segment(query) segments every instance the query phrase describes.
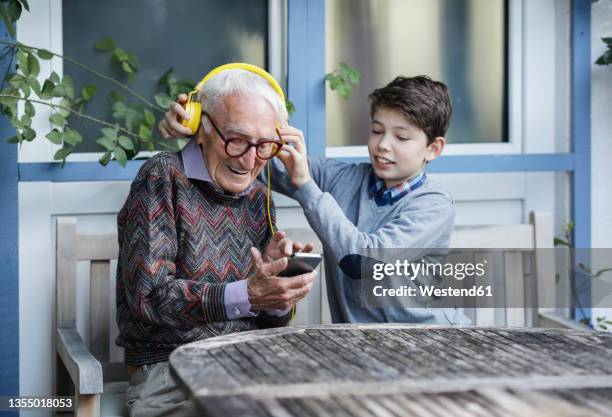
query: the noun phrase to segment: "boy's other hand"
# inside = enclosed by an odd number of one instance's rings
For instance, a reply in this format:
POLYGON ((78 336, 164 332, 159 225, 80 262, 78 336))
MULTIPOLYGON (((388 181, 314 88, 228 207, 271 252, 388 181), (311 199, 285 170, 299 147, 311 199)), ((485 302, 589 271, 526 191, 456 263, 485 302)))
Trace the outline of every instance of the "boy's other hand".
POLYGON ((192 134, 191 130, 181 124, 181 120, 185 119, 189 119, 189 115, 185 110, 183 106, 187 103, 188 97, 186 94, 180 94, 177 99, 179 101, 171 103, 171 104, 163 119, 159 125, 159 129, 162 136, 166 139, 170 139, 188 136, 192 134))

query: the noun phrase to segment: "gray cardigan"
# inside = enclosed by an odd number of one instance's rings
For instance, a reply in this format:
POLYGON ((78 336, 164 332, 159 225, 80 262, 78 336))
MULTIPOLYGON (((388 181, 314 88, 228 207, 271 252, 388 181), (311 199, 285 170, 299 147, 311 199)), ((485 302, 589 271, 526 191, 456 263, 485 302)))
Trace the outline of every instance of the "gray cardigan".
POLYGON ((368 194, 369 177, 373 169, 370 163, 349 164, 326 158, 309 158, 310 173, 313 179, 296 191, 282 163, 275 158, 271 164, 272 189, 297 200, 300 204, 310 225, 323 243, 328 299, 333 322, 401 322, 443 324, 469 324, 469 319, 457 309, 414 308, 390 307, 382 309, 364 307, 360 301, 361 281, 349 278, 340 267, 340 263, 347 255, 363 253, 364 248, 411 248, 418 257, 428 257, 427 248, 448 248, 453 227, 455 212, 452 197, 436 183, 429 179, 420 187, 412 191, 392 205, 378 207, 368 194))

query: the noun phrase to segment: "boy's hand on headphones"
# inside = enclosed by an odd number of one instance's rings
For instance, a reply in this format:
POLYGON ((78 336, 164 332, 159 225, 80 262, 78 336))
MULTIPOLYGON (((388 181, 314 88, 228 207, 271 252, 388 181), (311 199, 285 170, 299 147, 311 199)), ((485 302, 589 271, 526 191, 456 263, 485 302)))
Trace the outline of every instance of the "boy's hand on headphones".
POLYGON ((303 134, 300 130, 290 126, 284 126, 279 129, 280 136, 285 144, 277 155, 286 167, 290 176, 292 182, 298 189, 311 179, 308 163, 306 147, 303 134))
POLYGON ((160 132, 165 139, 171 139, 179 137, 183 137, 191 135, 191 130, 181 124, 181 119, 189 119, 189 115, 185 110, 183 106, 187 103, 188 97, 186 94, 180 94, 177 99, 178 101, 172 103, 165 115, 164 119, 160 122, 159 127, 160 132))

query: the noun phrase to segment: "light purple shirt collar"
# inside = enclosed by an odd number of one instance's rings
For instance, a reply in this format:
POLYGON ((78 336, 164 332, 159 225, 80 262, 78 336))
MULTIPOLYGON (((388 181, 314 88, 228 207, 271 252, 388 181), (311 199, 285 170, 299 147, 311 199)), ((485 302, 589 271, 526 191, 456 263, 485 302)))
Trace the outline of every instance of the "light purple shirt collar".
MULTIPOLYGON (((195 137, 181 150, 181 155, 183 162, 185 174, 188 178, 209 182, 218 188, 220 188, 211 178, 203 152, 203 148, 196 143, 195 137)), ((249 192, 254 185, 254 182, 245 190, 237 195, 240 196, 244 195, 249 192)))

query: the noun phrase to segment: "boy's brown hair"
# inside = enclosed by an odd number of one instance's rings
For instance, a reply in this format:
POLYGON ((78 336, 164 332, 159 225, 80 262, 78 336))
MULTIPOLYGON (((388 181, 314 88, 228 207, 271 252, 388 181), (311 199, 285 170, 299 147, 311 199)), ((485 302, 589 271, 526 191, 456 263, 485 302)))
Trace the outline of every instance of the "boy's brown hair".
POLYGON ((379 109, 384 108, 398 111, 406 117, 410 123, 423 130, 427 137, 429 145, 437 137, 444 137, 447 132, 452 112, 452 108, 447 86, 443 83, 422 75, 414 77, 407 77, 399 76, 384 87, 374 90, 369 96, 371 103, 371 117, 379 109))

